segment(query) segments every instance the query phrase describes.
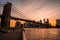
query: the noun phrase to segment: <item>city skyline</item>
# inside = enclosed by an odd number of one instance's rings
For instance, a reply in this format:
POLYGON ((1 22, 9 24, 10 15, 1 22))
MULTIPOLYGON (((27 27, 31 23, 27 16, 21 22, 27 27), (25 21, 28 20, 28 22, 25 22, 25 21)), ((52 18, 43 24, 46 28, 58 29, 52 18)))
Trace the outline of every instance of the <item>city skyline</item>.
MULTIPOLYGON (((20 11, 21 11, 31 19, 34 20, 39 20, 44 18, 48 18, 52 23, 53 24, 55 24, 55 20, 58 19, 60 19, 59 16, 60 18, 60 10, 59 12, 60 8, 60 0, 0 0, 0 2, 10 2, 20 11)), ((14 13, 11 15, 15 16, 19 17, 20 16, 16 15, 14 13), (13 14, 14 14, 14 15, 13 15, 13 14)), ((1 9, 1 8, 0 7, 0 9, 1 9)))

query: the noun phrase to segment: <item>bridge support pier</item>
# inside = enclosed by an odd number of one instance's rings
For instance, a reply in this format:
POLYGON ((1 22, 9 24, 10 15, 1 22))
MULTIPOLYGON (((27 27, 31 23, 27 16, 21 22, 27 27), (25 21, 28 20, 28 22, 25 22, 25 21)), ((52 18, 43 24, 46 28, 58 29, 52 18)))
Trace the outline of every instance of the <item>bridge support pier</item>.
POLYGON ((8 3, 4 5, 3 12, 1 20, 1 27, 9 27, 10 25, 10 21, 11 9, 12 4, 8 2, 8 3))

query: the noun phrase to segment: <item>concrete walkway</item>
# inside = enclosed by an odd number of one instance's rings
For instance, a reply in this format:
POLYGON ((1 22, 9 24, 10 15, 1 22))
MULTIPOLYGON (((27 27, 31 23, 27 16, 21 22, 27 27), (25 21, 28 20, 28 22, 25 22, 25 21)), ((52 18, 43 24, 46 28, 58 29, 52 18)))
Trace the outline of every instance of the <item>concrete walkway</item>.
POLYGON ((0 34, 0 40, 23 40, 23 35, 21 34, 23 34, 20 30, 20 32, 15 31, 17 32, 13 31, 12 32, 0 34))

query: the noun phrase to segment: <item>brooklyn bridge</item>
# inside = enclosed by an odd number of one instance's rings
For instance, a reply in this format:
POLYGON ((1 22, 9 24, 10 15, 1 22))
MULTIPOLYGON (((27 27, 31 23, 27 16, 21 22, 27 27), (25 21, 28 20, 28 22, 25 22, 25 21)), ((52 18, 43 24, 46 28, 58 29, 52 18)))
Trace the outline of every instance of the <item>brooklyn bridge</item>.
MULTIPOLYGON (((3 9, 2 15, 1 13, 0 16, 1 20, 1 24, 0 28, 3 29, 5 27, 10 27, 10 20, 12 19, 16 21, 19 20, 27 22, 35 23, 39 23, 32 20, 27 19, 27 16, 23 15, 23 12, 20 11, 19 13, 16 9, 17 9, 17 8, 13 6, 10 2, 5 3, 7 4, 3 4, 5 5, 1 4, 0 5, 3 5, 3 9), (20 18, 18 17, 11 16, 11 13, 12 9, 15 13, 16 11, 16 16, 18 13, 21 17, 20 18), (26 18, 26 19, 25 20, 25 18, 26 18)), ((0 35, 0 40, 26 40, 24 31, 25 31, 23 27, 22 27, 18 30, 17 28, 17 33, 15 32, 16 30, 13 32, 12 31, 7 33, 8 34, 0 34, 1 36, 0 35), (4 36, 5 36, 5 37, 4 38, 4 36)), ((0 32, 5 33, 5 31, 4 30, 0 30, 0 32)), ((7 31, 8 31, 8 30, 7 29, 7 31)))
POLYGON ((3 12, 2 12, 2 15, 0 15, 1 18, 1 25, 3 27, 5 26, 8 27, 10 25, 10 19, 13 19, 13 20, 22 20, 22 21, 26 21, 26 22, 36 22, 31 20, 27 19, 27 16, 23 15, 23 12, 20 11, 21 13, 19 13, 16 9, 16 7, 13 6, 11 3, 8 3, 3 6, 3 12), (13 17, 13 16, 11 16, 11 10, 13 10, 14 12, 16 12, 16 16, 18 13, 21 17, 19 18, 19 17, 13 17), (22 17, 25 17, 25 18, 22 18, 22 17), (26 19, 25 19, 26 18, 26 19))
MULTIPOLYGON (((28 22, 31 24, 35 24, 32 26, 38 27, 36 26, 41 27, 46 27, 47 26, 48 28, 49 24, 49 20, 47 19, 46 23, 44 25, 40 19, 40 22, 37 22, 29 19, 31 18, 29 17, 22 12, 23 11, 18 11, 16 7, 10 3, 8 2, 4 5, 3 6, 3 10, 1 15, 0 13, 1 23, 1 28, 4 27, 9 27, 10 25, 10 20, 12 19, 16 21, 19 20, 23 21, 28 22), (16 16, 17 14, 18 16, 19 17, 16 16), (14 17, 14 15, 15 15, 15 16, 14 17)), ((2 5, 1 3, 0 5, 2 5)), ((44 21, 45 21, 45 20, 44 19, 44 21)))

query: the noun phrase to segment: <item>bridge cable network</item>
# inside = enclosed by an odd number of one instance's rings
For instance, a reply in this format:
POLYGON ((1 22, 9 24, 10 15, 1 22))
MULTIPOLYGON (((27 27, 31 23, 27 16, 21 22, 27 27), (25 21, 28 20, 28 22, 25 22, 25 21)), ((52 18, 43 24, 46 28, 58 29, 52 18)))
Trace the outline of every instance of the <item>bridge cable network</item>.
MULTIPOLYGON (((23 13, 23 12, 18 10, 15 6, 12 5, 12 10, 16 12, 16 14, 18 14, 22 17, 26 19, 30 17, 28 17, 28 16, 23 13)), ((28 19, 28 20, 29 20, 30 19, 28 19)))
MULTIPOLYGON (((20 11, 18 11, 18 9, 16 7, 12 5, 12 10, 14 10, 16 13, 19 14, 21 17, 29 18, 29 17, 27 17, 27 15, 25 15, 23 12, 20 11), (23 14, 21 14, 22 12, 23 14), (21 12, 21 13, 20 12, 21 12), (24 14, 24 15, 23 14, 24 14)), ((0 2, 0 7, 4 6, 4 4, 6 4, 7 2, 0 2)), ((58 13, 53 15, 51 14, 52 16, 57 15, 58 13)))
MULTIPOLYGON (((18 10, 15 6, 12 5, 12 9, 10 9, 14 11, 15 14, 16 12, 16 16, 18 14, 19 15, 23 18, 27 19, 28 18, 30 18, 22 12, 18 10)), ((5 3, 6 5, 6 2, 1 2, 0 5, 0 7, 3 7, 5 3)), ((28 20, 29 20, 30 19, 28 19, 28 20)))

